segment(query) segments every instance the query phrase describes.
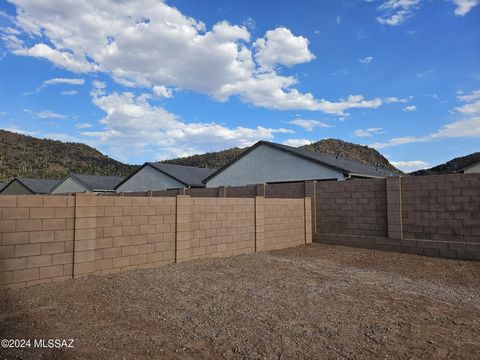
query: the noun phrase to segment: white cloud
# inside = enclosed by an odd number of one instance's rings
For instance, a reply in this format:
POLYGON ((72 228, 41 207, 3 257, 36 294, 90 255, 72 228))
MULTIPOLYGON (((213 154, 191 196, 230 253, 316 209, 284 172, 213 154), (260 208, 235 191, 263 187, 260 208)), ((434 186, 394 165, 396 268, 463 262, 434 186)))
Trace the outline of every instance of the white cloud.
POLYGON ((152 105, 148 102, 148 96, 135 96, 130 92, 105 94, 103 90, 96 90, 92 91, 93 103, 106 113, 99 123, 105 128, 101 131, 83 132, 82 135, 97 139, 104 144, 108 144, 111 152, 120 158, 126 158, 133 153, 142 153, 149 149, 159 154, 164 158, 171 156, 188 155, 200 152, 222 149, 234 146, 244 147, 249 146, 261 139, 272 140, 277 133, 293 133, 290 129, 278 128, 274 129, 258 126, 253 128, 241 127, 231 128, 214 123, 186 123, 173 114, 160 107, 152 105))
POLYGON ((420 0, 387 0, 382 3, 378 8, 379 11, 383 12, 383 15, 377 17, 377 21, 382 24, 393 26, 399 25, 405 21, 413 15, 413 13, 418 7, 420 0))
POLYGON ((255 54, 255 58, 258 64, 263 68, 270 69, 278 65, 284 65, 290 67, 294 65, 309 62, 315 58, 314 54, 308 49, 309 40, 302 36, 294 36, 290 30, 284 27, 279 27, 278 29, 272 30, 266 32, 265 38, 258 39, 255 43, 256 52, 255 54))
POLYGON ((422 169, 425 169, 429 165, 427 162, 419 160, 413 160, 411 161, 390 161, 391 164, 397 168, 405 172, 410 172, 422 169))
POLYGON ((37 57, 46 59, 58 66, 77 73, 84 73, 94 71, 97 69, 97 65, 92 64, 87 61, 77 57, 66 51, 60 51, 52 48, 45 44, 41 43, 37 44, 30 48, 21 48, 13 51, 14 54, 19 55, 37 57))
POLYGON ((366 57, 358 60, 359 63, 366 64, 371 63, 373 61, 373 57, 369 56, 366 57))
POLYGON ((460 16, 464 16, 469 12, 476 6, 479 4, 479 0, 450 0, 456 5, 455 14, 455 15, 460 16))
POLYGON ((372 147, 376 149, 380 149, 382 148, 400 145, 417 142, 421 141, 421 138, 413 137, 399 137, 388 140, 387 142, 378 143, 374 143, 370 145, 372 147))
POLYGON ((414 136, 394 138, 382 143, 375 143, 370 146, 378 149, 393 146, 417 142, 426 142, 434 140, 449 138, 460 138, 464 137, 469 138, 480 138, 480 90, 476 90, 466 95, 460 95, 456 98, 460 101, 466 103, 454 109, 464 117, 464 118, 458 120, 442 126, 441 128, 434 132, 424 136, 412 137, 414 136))
POLYGON ((303 146, 309 144, 313 142, 313 141, 306 139, 291 139, 284 141, 283 144, 288 146, 297 147, 303 146))
POLYGON ((393 97, 389 97, 384 100, 384 102, 389 104, 394 103, 405 103, 409 101, 409 99, 403 98, 393 97))
POLYGON ((354 131, 354 135, 358 137, 371 137, 374 135, 382 132, 382 128, 368 128, 366 129, 358 129, 354 131))
POLYGON ((480 90, 477 90, 467 95, 458 95, 457 99, 466 103, 459 107, 454 108, 456 109, 455 110, 465 115, 472 115, 479 114, 480 112, 480 90))
POLYGON ((76 129, 82 129, 91 128, 92 126, 91 124, 87 123, 77 123, 75 126, 76 129))
POLYGON ((53 78, 43 82, 37 89, 37 92, 49 86, 61 84, 74 85, 83 85, 85 82, 85 80, 80 78, 53 78))
POLYGON ((447 138, 470 137, 480 137, 480 116, 471 118, 457 121, 452 123, 444 125, 441 129, 431 135, 431 139, 442 138, 447 138))
POLYGON ((417 107, 414 105, 408 105, 410 106, 405 106, 403 109, 403 111, 408 112, 412 112, 417 110, 417 107))
POLYGON ((340 23, 342 19, 342 17, 341 16, 337 16, 336 19, 336 23, 339 24, 340 24, 340 23))
POLYGON ((305 37, 294 35, 288 28, 280 27, 266 32, 265 36, 253 42, 246 26, 232 25, 225 21, 215 24, 209 31, 202 22, 184 15, 175 8, 156 0, 121 1, 107 0, 92 2, 77 1, 64 3, 53 0, 43 0, 40 7, 38 2, 23 0, 11 0, 17 7, 15 23, 29 38, 30 48, 23 44, 13 52, 18 55, 30 56, 47 59, 57 66, 79 73, 92 72, 105 72, 121 85, 148 88, 158 96, 168 97, 172 95, 171 89, 184 89, 207 94, 219 101, 225 101, 231 96, 238 96, 245 102, 266 108, 284 110, 302 109, 344 116, 350 108, 376 108, 382 104, 381 98, 365 99, 359 95, 348 96, 347 100, 331 101, 316 98, 312 93, 302 93, 294 87, 297 83, 296 77, 279 75, 278 66, 290 66, 311 61, 316 57, 308 48, 309 42, 305 37))
POLYGON ((306 130, 307 131, 313 131, 316 127, 320 127, 325 128, 331 127, 332 126, 328 124, 317 120, 303 119, 300 118, 296 118, 289 123, 300 127, 306 130))
POLYGON ((63 90, 65 91, 61 91, 61 95, 68 96, 72 96, 77 94, 77 91, 73 90, 63 90))
POLYGON ((68 116, 63 114, 56 113, 52 111, 48 110, 45 110, 35 113, 35 116, 40 119, 64 119, 68 118, 68 116))

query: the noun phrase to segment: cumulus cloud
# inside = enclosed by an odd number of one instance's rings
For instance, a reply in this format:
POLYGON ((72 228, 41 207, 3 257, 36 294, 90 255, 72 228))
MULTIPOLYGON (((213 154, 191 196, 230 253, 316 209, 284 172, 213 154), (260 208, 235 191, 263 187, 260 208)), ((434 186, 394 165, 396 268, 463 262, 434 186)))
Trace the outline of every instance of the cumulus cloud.
POLYGON ((456 5, 455 14, 455 15, 460 16, 464 16, 479 4, 479 0, 452 0, 452 2, 456 5))
POLYGON ((417 110, 417 107, 414 105, 408 105, 410 106, 405 106, 403 109, 403 111, 408 112, 412 112, 417 110))
POLYGON ((378 7, 378 11, 383 13, 381 16, 377 17, 377 21, 382 24, 393 26, 396 26, 401 24, 413 15, 414 11, 419 7, 420 0, 386 0, 378 7))
POLYGON ((410 161, 390 161, 391 164, 397 168, 405 172, 410 172, 422 169, 425 169, 429 165, 427 162, 419 160, 412 160, 410 161))
POLYGON ((316 120, 306 119, 296 118, 289 123, 300 127, 307 131, 312 131, 316 128, 318 127, 327 128, 333 126, 326 123, 316 120))
POLYGON ((280 27, 266 32, 264 37, 253 40, 246 26, 231 24, 223 20, 208 30, 204 23, 183 14, 177 9, 157 0, 141 0, 130 2, 108 0, 93 2, 60 2, 52 0, 44 0, 40 3, 30 0, 11 0, 17 7, 17 14, 13 23, 29 37, 29 47, 20 42, 14 50, 15 54, 46 59, 58 66, 77 73, 102 72, 109 74, 115 81, 124 86, 149 88, 157 97, 172 97, 172 89, 184 89, 206 94, 219 101, 226 101, 231 96, 239 96, 243 101, 257 106, 281 110, 302 109, 344 116, 348 110, 356 108, 375 108, 383 104, 380 98, 366 99, 359 95, 348 96, 346 100, 332 101, 316 98, 312 93, 303 93, 294 87, 297 83, 296 77, 280 75, 277 68, 281 66, 289 67, 314 60, 315 56, 308 48, 309 42, 305 37, 293 34, 290 29, 280 27))
POLYGON ((276 65, 284 65, 290 67, 294 65, 308 62, 316 58, 314 55, 308 48, 309 40, 302 36, 294 36, 290 30, 284 27, 280 27, 274 30, 267 31, 265 37, 257 40, 255 44, 256 49, 255 58, 257 62, 261 67, 269 69, 273 68, 276 65))
POLYGON ((358 129, 354 131, 354 135, 358 137, 371 137, 374 135, 382 132, 382 128, 368 128, 366 129, 358 129))
POLYGON ((359 59, 358 62, 362 64, 367 64, 372 62, 373 61, 373 57, 369 56, 367 56, 367 57, 359 59))
POLYGON ((187 123, 161 107, 150 104, 148 96, 142 95, 136 96, 129 92, 106 94, 103 89, 94 89, 92 93, 93 103, 106 114, 99 122, 104 128, 100 131, 83 132, 82 135, 99 140, 110 145, 110 152, 121 158, 127 157, 132 152, 140 153, 149 149, 159 154, 163 157, 189 155, 204 151, 216 150, 234 146, 244 147, 249 146, 261 139, 273 139, 275 133, 292 133, 292 131, 284 128, 268 128, 260 126, 252 128, 244 127, 237 127, 231 128, 214 123, 187 123))
POLYGON ((285 141, 284 140, 283 144, 288 146, 297 147, 303 146, 312 143, 312 141, 307 139, 290 139, 285 141))

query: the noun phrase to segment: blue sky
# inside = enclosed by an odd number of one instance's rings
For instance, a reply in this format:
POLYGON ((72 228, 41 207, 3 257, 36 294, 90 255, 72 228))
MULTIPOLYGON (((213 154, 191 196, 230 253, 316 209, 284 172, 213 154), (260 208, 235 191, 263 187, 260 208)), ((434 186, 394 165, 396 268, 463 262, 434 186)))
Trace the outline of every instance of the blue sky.
POLYGON ((173 1, 143 0, 122 2, 110 0, 100 1, 12 0, 0 2, 0 127, 34 136, 86 143, 117 159, 131 163, 139 163, 250 144, 262 139, 298 146, 325 138, 336 138, 375 147, 397 166, 407 171, 427 167, 480 150, 480 0, 386 0, 276 1, 274 6, 269 2, 247 1, 173 1))

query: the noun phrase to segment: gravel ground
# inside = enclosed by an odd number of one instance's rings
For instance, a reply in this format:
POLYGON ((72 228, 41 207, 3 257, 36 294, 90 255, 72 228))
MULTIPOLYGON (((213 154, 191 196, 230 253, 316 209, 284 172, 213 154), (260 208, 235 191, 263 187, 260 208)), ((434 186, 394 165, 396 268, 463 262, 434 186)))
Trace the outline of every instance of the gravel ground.
POLYGON ((105 276, 92 276, 70 281, 0 292, 0 338, 41 339, 57 338, 75 339, 73 349, 0 349, 3 358, 88 359, 110 358, 117 359, 319 359, 412 358, 457 359, 478 358, 480 351, 480 263, 439 259, 386 252, 313 244, 292 249, 238 256, 226 259, 209 259, 176 264, 154 269, 140 270, 105 276))

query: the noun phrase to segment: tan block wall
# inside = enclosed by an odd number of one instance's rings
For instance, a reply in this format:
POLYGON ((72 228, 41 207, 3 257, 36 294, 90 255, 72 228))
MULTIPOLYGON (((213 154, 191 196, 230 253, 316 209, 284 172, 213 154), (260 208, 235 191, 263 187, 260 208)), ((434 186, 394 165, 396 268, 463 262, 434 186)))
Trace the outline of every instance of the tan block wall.
POLYGON ((311 199, 222 198, 192 197, 185 195, 166 197, 98 196, 94 194, 76 194, 72 196, 42 196, 38 195, 0 196, 0 287, 16 287, 93 274, 116 272, 144 267, 154 267, 174 262, 211 257, 222 257, 294 246, 311 242, 311 199))
POLYGON ((177 198, 182 202, 179 209, 177 228, 177 234, 178 260, 182 261, 186 260, 213 257, 222 257, 255 252, 255 214, 254 199, 246 198, 191 198, 186 196, 177 198))
POLYGON ((75 276, 79 276, 92 273, 106 273, 145 267, 152 267, 167 264, 175 261, 175 221, 176 199, 164 197, 101 197, 89 194, 77 194, 77 200, 75 230, 75 276))
MULTIPOLYGON (((264 202, 264 240, 257 239, 257 251, 263 251, 286 248, 301 245, 307 243, 305 216, 305 199, 275 199, 267 198, 263 200, 264 202)), ((306 225, 311 229, 311 222, 306 225)))
POLYGON ((72 274, 74 223, 74 196, 68 196, 57 197, 38 195, 5 195, 0 197, 0 287, 15 287, 42 283, 71 278, 72 274))

